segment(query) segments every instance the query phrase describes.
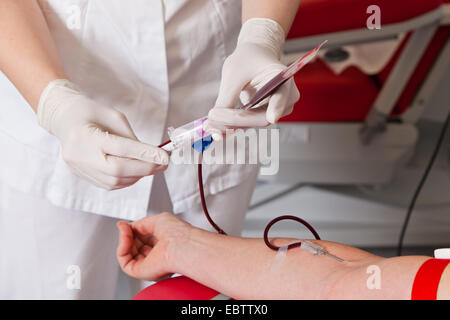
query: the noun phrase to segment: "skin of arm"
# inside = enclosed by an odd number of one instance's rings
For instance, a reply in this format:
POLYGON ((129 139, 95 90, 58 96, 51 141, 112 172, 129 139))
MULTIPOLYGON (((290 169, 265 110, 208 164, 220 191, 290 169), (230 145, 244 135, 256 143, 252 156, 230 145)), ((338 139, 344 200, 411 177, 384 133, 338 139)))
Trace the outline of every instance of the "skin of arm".
POLYGON ((437 299, 440 300, 450 300, 450 267, 447 267, 443 274, 442 275, 438 290, 437 299))
POLYGON ((268 18, 276 21, 282 26, 284 30, 286 35, 287 35, 291 27, 293 21, 296 15, 301 1, 299 0, 279 0, 275 1, 271 0, 242 0, 243 12, 243 18, 242 16, 243 23, 252 18, 268 18))
MULTIPOLYGON (((390 258, 382 258, 352 247, 327 241, 313 241, 319 244, 327 251, 345 260, 344 264, 326 256, 316 256, 299 248, 289 250, 281 264, 277 262, 276 252, 268 248, 262 239, 248 239, 225 236, 209 232, 193 227, 169 213, 164 213, 159 215, 145 218, 131 224, 124 222, 119 223, 120 239, 117 251, 117 258, 124 272, 131 276, 146 280, 154 280, 171 273, 180 273, 218 291, 236 299, 410 299, 413 282, 418 269, 430 257, 420 256, 410 256, 390 258), (373 266, 379 267, 381 283, 380 289, 370 288, 367 284, 372 274, 367 271, 373 266)), ((449 298, 450 268, 447 268, 442 277, 438 292, 438 299, 449 298)), ((299 240, 291 239, 273 239, 272 243, 280 247, 299 240)))
MULTIPOLYGON (((277 252, 267 248, 262 239, 247 239, 222 236, 197 229, 191 232, 190 240, 181 244, 179 250, 175 250, 173 262, 176 271, 236 299, 410 299, 412 285, 416 272, 428 257, 402 257, 385 259, 345 245, 324 241, 314 241, 331 253, 347 261, 342 263, 326 256, 316 256, 298 248, 289 250, 283 262, 274 270, 277 252), (367 282, 371 275, 367 271, 370 265, 379 267, 381 279, 381 289, 369 289, 367 282)), ((272 239, 274 245, 281 246, 298 241, 291 239, 272 239)))
POLYGON ((49 82, 61 78, 67 79, 63 66, 59 57, 41 9, 36 0, 0 0, 0 69, 9 79, 21 93, 36 112, 40 96, 42 92, 49 82))

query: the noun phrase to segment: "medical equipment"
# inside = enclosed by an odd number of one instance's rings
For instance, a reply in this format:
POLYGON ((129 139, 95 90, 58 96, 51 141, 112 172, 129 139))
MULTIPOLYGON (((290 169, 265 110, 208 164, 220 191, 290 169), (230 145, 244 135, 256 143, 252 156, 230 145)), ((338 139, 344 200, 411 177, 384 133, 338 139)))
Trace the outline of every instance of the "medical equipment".
MULTIPOLYGON (((175 129, 171 127, 168 131, 170 140, 158 146, 170 153, 188 143, 193 143, 194 149, 200 152, 204 151, 211 144, 213 140, 211 135, 205 136, 203 125, 208 118, 204 117, 175 129)), ((297 60, 271 80, 257 92, 251 100, 240 109, 247 110, 256 107, 281 87, 285 83, 316 57, 319 51, 327 41, 323 41, 320 45, 297 60)))
MULTIPOLYGON (((203 210, 208 221, 215 230, 220 234, 226 235, 226 232, 219 227, 211 217, 208 210, 204 193, 202 170, 202 153, 214 141, 210 135, 205 137, 205 132, 203 126, 208 117, 204 117, 176 129, 169 127, 169 134, 170 140, 158 146, 169 152, 177 149, 183 146, 187 143, 194 141, 192 147, 196 150, 200 152, 200 159, 198 167, 198 179, 200 196, 203 210)), ((245 110, 255 107, 271 95, 282 85, 291 78, 307 64, 314 59, 321 48, 327 41, 324 41, 317 47, 300 58, 271 80, 257 92, 250 102, 241 108, 245 110)), ((288 216, 281 216, 272 220, 265 229, 264 234, 264 240, 266 244, 270 249, 278 251, 281 248, 271 244, 268 238, 268 233, 271 227, 277 222, 283 220, 293 220, 305 225, 319 241, 320 237, 313 227, 301 218, 286 215, 288 216)), ((287 246, 286 250, 299 247, 315 255, 326 255, 340 262, 344 262, 344 260, 327 252, 320 246, 308 241, 299 241, 291 244, 287 246)))
POLYGON ((344 262, 344 260, 328 252, 319 245, 315 243, 306 240, 301 242, 301 244, 300 248, 314 255, 325 255, 339 262, 344 262))
MULTIPOLYGON (((279 251, 285 247, 278 247, 270 243, 268 235, 269 231, 274 224, 280 221, 285 220, 291 220, 296 221, 300 223, 306 227, 314 236, 316 240, 320 240, 320 237, 316 231, 309 223, 304 220, 300 218, 295 216, 285 215, 276 218, 269 222, 266 227, 264 233, 264 239, 265 243, 270 249, 279 251)), ((325 255, 336 260, 340 262, 344 262, 344 260, 336 256, 329 253, 319 245, 310 241, 305 240, 303 241, 295 242, 290 244, 286 246, 286 250, 292 249, 298 247, 315 255, 325 255)))

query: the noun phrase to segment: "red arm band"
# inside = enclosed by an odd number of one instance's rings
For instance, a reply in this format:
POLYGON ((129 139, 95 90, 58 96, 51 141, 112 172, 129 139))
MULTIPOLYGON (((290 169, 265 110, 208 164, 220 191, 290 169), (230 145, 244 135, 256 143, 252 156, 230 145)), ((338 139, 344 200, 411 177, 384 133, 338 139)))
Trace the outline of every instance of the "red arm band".
POLYGON ((415 277, 412 290, 411 297, 412 300, 437 300, 437 293, 441 277, 445 269, 448 265, 450 263, 450 259, 429 259, 421 266, 415 277))

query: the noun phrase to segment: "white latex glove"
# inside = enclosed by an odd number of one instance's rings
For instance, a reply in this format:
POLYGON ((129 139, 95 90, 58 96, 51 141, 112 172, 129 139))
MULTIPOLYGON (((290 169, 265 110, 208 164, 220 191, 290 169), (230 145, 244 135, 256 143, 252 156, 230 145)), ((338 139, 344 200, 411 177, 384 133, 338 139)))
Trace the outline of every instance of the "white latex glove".
POLYGON ((113 190, 127 187, 135 183, 143 177, 165 170, 169 161, 169 156, 165 151, 159 148, 139 142, 124 115, 120 112, 110 107, 98 103, 86 97, 77 90, 74 84, 67 80, 55 80, 50 83, 41 95, 38 108, 38 121, 41 126, 60 140, 62 147, 62 154, 65 161, 74 173, 99 187, 109 190, 113 190))
POLYGON ((209 113, 209 120, 205 128, 212 134, 215 139, 219 138, 217 130, 222 131, 229 128, 239 128, 262 127, 275 123, 281 118, 291 113, 294 105, 301 97, 293 79, 285 83, 269 100, 261 103, 268 106, 251 109, 247 111, 235 109, 239 97, 243 105, 248 103, 257 91, 275 76, 287 67, 280 62, 281 53, 285 38, 284 29, 276 22, 269 19, 255 18, 247 21, 242 27, 237 46, 233 54, 226 59, 222 72, 222 80, 219 95, 215 106, 209 113))

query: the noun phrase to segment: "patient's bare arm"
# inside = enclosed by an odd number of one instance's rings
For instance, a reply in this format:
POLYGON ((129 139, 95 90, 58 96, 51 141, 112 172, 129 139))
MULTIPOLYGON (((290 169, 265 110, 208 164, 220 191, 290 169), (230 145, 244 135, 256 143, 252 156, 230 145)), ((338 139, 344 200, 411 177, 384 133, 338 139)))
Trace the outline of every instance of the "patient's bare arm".
MULTIPOLYGON (((194 228, 170 214, 166 213, 158 216, 145 218, 133 224, 120 223, 120 242, 117 253, 121 267, 131 276, 148 280, 152 280, 168 273, 181 273, 203 284, 234 298, 243 299, 409 299, 415 275, 427 257, 410 256, 385 259, 355 248, 335 243, 324 241, 317 242, 329 252, 347 261, 342 263, 326 256, 315 256, 298 248, 289 250, 283 262, 274 266, 277 252, 270 250, 261 239, 247 239, 224 236, 194 228), (381 285, 379 289, 367 285, 371 268, 380 268, 381 285)), ((448 269, 442 279, 437 298, 448 298, 450 279, 448 269)), ((292 242, 292 239, 275 239, 274 244, 281 246, 292 242)))
MULTIPOLYGON (((326 299, 330 298, 343 299, 409 299, 415 274, 427 257, 406 257, 390 259, 381 258, 351 247, 326 241, 316 241, 329 252, 347 261, 342 263, 325 256, 316 256, 298 248, 289 250, 283 262, 274 268, 276 252, 268 249, 262 240, 235 238, 218 235, 201 230, 196 229, 191 232, 190 240, 180 245, 180 250, 176 250, 173 261, 176 271, 237 299, 326 299), (381 286, 379 290, 367 285, 368 280, 371 275, 366 272, 371 265, 379 267, 381 279, 381 286)), ((294 240, 281 239, 274 241, 277 246, 290 244, 294 240)))

